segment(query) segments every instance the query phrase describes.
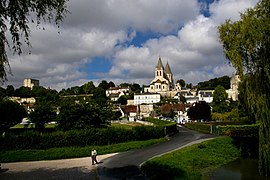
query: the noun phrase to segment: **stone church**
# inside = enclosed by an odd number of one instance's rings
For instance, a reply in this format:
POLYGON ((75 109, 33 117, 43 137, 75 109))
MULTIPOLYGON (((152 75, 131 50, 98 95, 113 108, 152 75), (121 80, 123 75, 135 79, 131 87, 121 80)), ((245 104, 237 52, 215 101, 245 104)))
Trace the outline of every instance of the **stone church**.
POLYGON ((164 67, 161 59, 159 56, 158 62, 155 68, 155 77, 151 82, 149 86, 144 88, 144 92, 147 93, 147 92, 152 93, 160 93, 164 98, 164 96, 168 96, 172 97, 176 92, 175 93, 175 88, 173 80, 173 75, 170 67, 168 61, 166 64, 165 69, 164 67))

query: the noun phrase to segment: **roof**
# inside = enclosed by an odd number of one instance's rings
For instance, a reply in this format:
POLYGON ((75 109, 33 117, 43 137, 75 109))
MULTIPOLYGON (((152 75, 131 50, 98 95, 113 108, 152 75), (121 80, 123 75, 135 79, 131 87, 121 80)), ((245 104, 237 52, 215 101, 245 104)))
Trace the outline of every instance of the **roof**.
POLYGON ((165 68, 165 73, 168 74, 172 74, 170 67, 168 63, 168 61, 165 68))
POLYGON ((164 69, 162 62, 160 57, 159 57, 157 66, 155 67, 158 69, 164 69))
POLYGON ((164 112, 170 112, 171 110, 178 111, 185 111, 186 105, 185 104, 181 104, 177 103, 179 104, 165 104, 161 106, 161 111, 164 112))
POLYGON ((120 106, 120 107, 124 113, 124 114, 135 113, 137 112, 137 106, 133 105, 122 105, 124 106, 120 106))

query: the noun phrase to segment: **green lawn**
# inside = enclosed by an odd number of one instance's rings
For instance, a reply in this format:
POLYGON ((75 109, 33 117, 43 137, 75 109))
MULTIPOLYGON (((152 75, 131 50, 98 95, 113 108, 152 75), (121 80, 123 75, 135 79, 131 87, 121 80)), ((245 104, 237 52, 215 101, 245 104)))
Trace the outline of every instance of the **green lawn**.
MULTIPOLYGON (((45 150, 20 150, 4 151, 0 151, 0 162, 4 163, 5 162, 10 162, 29 161, 48 160, 59 159, 72 158, 85 157, 90 156, 90 150, 91 150, 93 146, 88 146, 84 147, 73 147, 53 148, 45 150)), ((166 137, 160 139, 155 139, 144 141, 136 141, 116 144, 104 146, 95 146, 99 154, 99 155, 118 152, 122 152, 127 151, 133 149, 138 149, 149 146, 155 144, 167 141, 166 137)))
POLYGON ((217 168, 232 161, 233 161, 239 157, 239 151, 233 144, 233 140, 229 137, 221 137, 208 141, 195 145, 188 147, 182 149, 166 155, 158 157, 146 162, 142 167, 142 169, 147 175, 153 179, 209 179, 209 175, 217 168))

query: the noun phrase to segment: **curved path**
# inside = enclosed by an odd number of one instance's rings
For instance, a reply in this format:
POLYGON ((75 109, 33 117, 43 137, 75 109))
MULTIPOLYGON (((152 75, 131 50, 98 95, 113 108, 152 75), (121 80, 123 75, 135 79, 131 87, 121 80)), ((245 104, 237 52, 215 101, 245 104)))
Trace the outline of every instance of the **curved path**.
POLYGON ((104 160, 103 163, 98 166, 97 171, 98 176, 100 180, 127 179, 125 180, 132 179, 141 179, 143 180, 147 178, 141 173, 140 168, 139 168, 141 164, 147 160, 176 150, 197 143, 210 139, 214 137, 213 135, 203 134, 183 128, 179 128, 179 133, 170 138, 170 140, 166 142, 141 149, 129 151, 122 153, 116 155, 104 160))
POLYGON ((4 163, 3 162, 0 170, 0 180, 40 180, 55 179, 59 180, 80 179, 99 179, 103 180, 124 179, 146 179, 139 169, 140 165, 147 160, 152 158, 184 147, 196 143, 206 140, 215 136, 203 134, 183 128, 179 128, 179 133, 175 135, 167 142, 141 149, 120 153, 102 155, 98 156, 98 160, 104 163, 92 166, 90 157, 70 159, 56 160, 26 162, 4 163))

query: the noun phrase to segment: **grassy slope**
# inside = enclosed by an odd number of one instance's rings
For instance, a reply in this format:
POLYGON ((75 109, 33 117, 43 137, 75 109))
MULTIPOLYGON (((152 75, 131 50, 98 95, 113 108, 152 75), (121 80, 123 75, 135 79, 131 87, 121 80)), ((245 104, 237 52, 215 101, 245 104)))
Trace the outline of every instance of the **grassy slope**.
POLYGON ((148 161, 142 166, 142 170, 149 176, 153 179, 208 179, 211 172, 222 165, 226 164, 238 158, 239 154, 239 150, 233 145, 233 140, 229 137, 221 137, 216 139, 201 143, 201 144, 191 146, 163 156, 148 161))

